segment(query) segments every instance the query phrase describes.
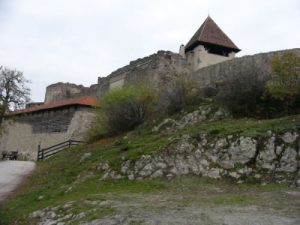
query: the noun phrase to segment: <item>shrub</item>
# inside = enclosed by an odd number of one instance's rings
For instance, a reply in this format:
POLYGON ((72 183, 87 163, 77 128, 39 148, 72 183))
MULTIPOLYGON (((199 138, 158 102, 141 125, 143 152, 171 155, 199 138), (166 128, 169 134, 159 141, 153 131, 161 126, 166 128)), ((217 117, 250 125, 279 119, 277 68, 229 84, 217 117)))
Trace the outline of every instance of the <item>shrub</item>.
POLYGON ((90 138, 97 137, 104 135, 110 135, 115 134, 133 129, 138 125, 144 122, 144 121, 151 112, 153 103, 155 98, 154 91, 150 88, 142 84, 134 85, 128 86, 121 88, 117 88, 110 91, 102 97, 99 101, 99 107, 96 113, 96 121, 91 130, 89 134, 90 138))
POLYGON ((300 94, 300 56, 292 52, 288 52, 281 55, 277 55, 273 57, 272 62, 272 75, 271 73, 272 78, 267 82, 266 86, 268 93, 268 95, 280 102, 283 107, 286 114, 297 113, 297 107, 299 110, 300 94))
POLYGON ((163 85, 159 88, 159 96, 158 107, 159 111, 169 115, 173 114, 180 111, 186 107, 190 105, 194 105, 199 103, 202 99, 199 87, 198 82, 185 76, 181 76, 171 80, 163 85))
POLYGON ((218 92, 216 96, 216 101, 220 104, 228 109, 234 117, 247 116, 247 117, 256 116, 261 111, 259 110, 264 110, 264 107, 261 107, 262 101, 262 97, 265 90, 265 84, 267 77, 264 72, 257 68, 251 68, 243 71, 232 79, 224 81, 218 88, 218 92))

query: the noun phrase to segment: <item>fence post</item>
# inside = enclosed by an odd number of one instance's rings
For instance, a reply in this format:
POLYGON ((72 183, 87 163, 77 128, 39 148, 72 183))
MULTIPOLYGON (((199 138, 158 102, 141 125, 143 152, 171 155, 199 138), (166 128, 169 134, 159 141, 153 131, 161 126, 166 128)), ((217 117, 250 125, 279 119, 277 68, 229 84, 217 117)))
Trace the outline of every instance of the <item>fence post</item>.
POLYGON ((38 151, 37 160, 38 162, 40 158, 39 155, 40 157, 40 152, 41 148, 40 144, 38 144, 38 151))
POLYGON ((69 139, 69 149, 71 146, 71 139, 69 139))

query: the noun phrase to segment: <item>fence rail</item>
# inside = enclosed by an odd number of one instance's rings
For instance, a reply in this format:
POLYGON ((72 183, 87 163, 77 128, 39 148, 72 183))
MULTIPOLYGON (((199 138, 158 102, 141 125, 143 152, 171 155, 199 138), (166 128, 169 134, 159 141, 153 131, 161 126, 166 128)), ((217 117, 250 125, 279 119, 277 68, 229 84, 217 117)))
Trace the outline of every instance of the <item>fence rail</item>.
POLYGON ((54 145, 46 148, 41 149, 39 144, 38 148, 38 152, 37 159, 38 161, 46 159, 64 150, 65 149, 69 148, 76 145, 82 144, 84 143, 83 141, 71 140, 71 139, 54 145))

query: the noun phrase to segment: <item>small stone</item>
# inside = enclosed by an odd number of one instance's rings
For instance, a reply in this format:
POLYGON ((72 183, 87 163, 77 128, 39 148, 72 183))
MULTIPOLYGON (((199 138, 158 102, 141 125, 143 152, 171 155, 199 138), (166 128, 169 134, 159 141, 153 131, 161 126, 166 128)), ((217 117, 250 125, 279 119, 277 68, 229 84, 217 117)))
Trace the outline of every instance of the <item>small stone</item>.
POLYGON ((156 171, 150 176, 153 178, 162 177, 163 175, 163 171, 160 169, 156 171))
POLYGON ((99 203, 98 206, 110 206, 114 203, 111 201, 103 201, 99 203))
POLYGON ((36 211, 30 214, 29 217, 30 218, 35 218, 33 219, 39 218, 43 218, 45 215, 46 214, 44 210, 40 210, 36 211))
POLYGON ((168 173, 166 177, 169 179, 173 178, 175 176, 171 173, 169 173, 169 175, 168 173))
POLYGON ((293 143, 297 138, 298 137, 297 133, 286 132, 282 137, 282 140, 286 143, 293 143))
POLYGON ((68 209, 72 207, 73 205, 73 203, 67 203, 63 205, 62 208, 64 209, 68 209))
POLYGON ((155 167, 161 169, 165 169, 167 167, 166 163, 162 162, 160 162, 156 164, 155 167))
POLYGON ((233 178, 237 179, 241 176, 236 172, 230 172, 229 175, 230 176, 233 178))
POLYGON ((44 196, 41 195, 40 197, 39 195, 37 199, 40 201, 44 199, 44 196))
POLYGON ((175 120, 167 118, 168 119, 166 119, 161 123, 157 126, 152 129, 152 132, 159 132, 163 130, 169 130, 178 126, 180 125, 175 121, 175 120))
POLYGON ((233 135, 230 135, 226 138, 229 140, 231 140, 233 137, 233 135))
POLYGON ((72 212, 71 214, 68 214, 63 217, 62 216, 62 220, 68 220, 73 217, 73 216, 72 212))
POLYGON ((272 132, 273 131, 269 130, 268 129, 267 134, 270 138, 272 136, 272 132))
POLYGON ((71 187, 70 187, 64 192, 67 193, 71 192, 73 188, 71 187))
POLYGON ((130 180, 134 180, 134 175, 132 174, 130 175, 128 175, 128 179, 130 180))
POLYGON ((263 176, 260 174, 256 174, 255 173, 254 178, 259 179, 263 176))
POLYGON ((220 172, 220 169, 216 168, 212 168, 208 171, 207 176, 211 178, 217 179, 221 177, 220 174, 221 170, 220 172))
POLYGON ((56 219, 57 215, 54 211, 49 211, 51 212, 48 212, 46 216, 48 217, 46 218, 52 219, 56 219))
POLYGON ((81 158, 79 162, 82 162, 88 158, 91 157, 92 154, 89 152, 88 153, 84 153, 81 158))
POLYGON ((74 220, 79 220, 85 217, 87 215, 83 212, 80 213, 74 217, 74 220))

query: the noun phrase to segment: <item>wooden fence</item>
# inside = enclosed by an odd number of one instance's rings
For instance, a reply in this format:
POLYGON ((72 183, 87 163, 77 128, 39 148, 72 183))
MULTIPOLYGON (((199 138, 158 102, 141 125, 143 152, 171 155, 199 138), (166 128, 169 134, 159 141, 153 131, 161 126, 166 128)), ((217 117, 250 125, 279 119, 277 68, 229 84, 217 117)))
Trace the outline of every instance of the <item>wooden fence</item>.
POLYGON ((80 141, 72 140, 71 139, 64 142, 54 145, 53 146, 42 149, 41 148, 39 144, 38 148, 38 152, 37 159, 38 161, 46 159, 62 151, 63 150, 71 147, 77 145, 84 143, 85 142, 80 141))

